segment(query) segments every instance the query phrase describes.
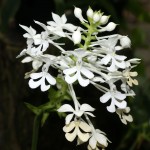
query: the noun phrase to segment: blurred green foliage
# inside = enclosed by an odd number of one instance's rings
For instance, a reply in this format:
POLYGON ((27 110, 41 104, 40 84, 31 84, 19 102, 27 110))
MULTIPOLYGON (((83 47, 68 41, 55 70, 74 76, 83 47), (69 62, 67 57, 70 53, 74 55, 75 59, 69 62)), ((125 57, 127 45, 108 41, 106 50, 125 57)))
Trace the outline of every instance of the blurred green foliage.
POLYGON ((0 7, 0 32, 4 32, 8 31, 9 25, 14 18, 16 13, 17 13, 18 10, 20 5, 21 0, 2 0, 0 7))

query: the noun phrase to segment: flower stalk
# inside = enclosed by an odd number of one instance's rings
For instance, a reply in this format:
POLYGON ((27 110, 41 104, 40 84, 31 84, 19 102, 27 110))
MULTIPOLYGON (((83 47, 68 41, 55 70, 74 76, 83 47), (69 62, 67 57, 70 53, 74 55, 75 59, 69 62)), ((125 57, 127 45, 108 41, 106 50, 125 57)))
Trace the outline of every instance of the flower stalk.
POLYGON ((34 119, 33 128, 32 141, 32 143, 31 150, 37 150, 37 146, 39 133, 39 129, 41 122, 41 114, 37 115, 36 115, 34 119))

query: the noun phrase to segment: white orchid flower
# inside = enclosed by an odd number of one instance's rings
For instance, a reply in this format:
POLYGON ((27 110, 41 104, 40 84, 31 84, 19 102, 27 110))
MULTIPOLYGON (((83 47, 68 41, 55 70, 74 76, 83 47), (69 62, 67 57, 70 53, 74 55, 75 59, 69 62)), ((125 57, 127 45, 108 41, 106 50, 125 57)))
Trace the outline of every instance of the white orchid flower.
POLYGON ((117 71, 118 68, 120 68, 124 69, 126 66, 126 64, 124 60, 126 59, 126 56, 121 55, 117 55, 116 52, 118 48, 118 46, 116 46, 116 45, 118 41, 121 37, 120 35, 116 34, 112 36, 107 39, 103 39, 98 41, 98 44, 102 47, 103 51, 103 53, 107 53, 106 54, 101 60, 101 64, 108 65, 106 64, 110 63, 110 67, 107 67, 108 70, 112 72, 117 71))
POLYGON ((118 108, 116 111, 116 112, 119 116, 119 117, 123 124, 124 123, 126 125, 128 120, 128 122, 131 122, 133 121, 133 117, 129 114, 128 114, 130 111, 130 107, 125 107, 127 108, 123 109, 118 108))
POLYGON ((136 85, 138 85, 138 81, 136 79, 132 79, 132 77, 136 77, 138 74, 138 73, 134 71, 135 72, 130 72, 130 70, 126 69, 128 70, 123 71, 123 76, 127 79, 127 83, 131 88, 133 84, 136 85))
POLYGON ((57 111, 60 112, 71 112, 71 114, 67 115, 66 118, 66 124, 69 124, 75 114, 76 117, 81 117, 84 113, 93 117, 95 116, 90 112, 93 112, 95 109, 88 104, 82 104, 78 110, 73 109, 73 107, 72 106, 68 104, 65 104, 61 106, 57 111))
POLYGON ((90 83, 89 79, 92 79, 94 76, 94 74, 89 70, 85 67, 83 65, 82 58, 90 54, 87 51, 79 49, 76 50, 69 53, 72 54, 77 58, 76 65, 77 66, 74 66, 68 69, 63 70, 63 72, 65 75, 65 79, 68 84, 72 84, 73 83, 77 80, 78 80, 79 84, 84 87, 88 85, 90 83))
POLYGON ((95 150, 95 149, 99 150, 99 148, 106 148, 108 145, 108 141, 107 137, 106 137, 104 132, 103 132, 98 129, 94 129, 93 131, 92 129, 92 135, 89 140, 88 150, 95 150))
POLYGON ((52 17, 54 21, 48 21, 47 24, 51 26, 47 26, 47 27, 50 31, 54 31, 52 32, 62 37, 66 37, 66 35, 64 31, 63 31, 64 29, 70 31, 70 32, 74 32, 75 31, 77 27, 69 23, 66 23, 67 21, 66 15, 64 13, 60 18, 60 16, 54 13, 52 13, 52 17))
POLYGON ((118 106, 117 107, 122 109, 126 108, 127 104, 127 102, 123 100, 126 98, 126 95, 121 93, 122 92, 116 91, 111 91, 113 92, 109 91, 107 92, 102 96, 101 95, 100 100, 102 103, 106 103, 109 99, 111 99, 111 103, 110 106, 107 106, 107 110, 112 113, 116 111, 116 107, 114 106, 118 106))
POLYGON ((130 96, 134 97, 135 96, 135 92, 130 88, 131 87, 127 85, 126 82, 127 81, 122 80, 123 83, 121 85, 121 90, 125 92, 128 96, 130 96))
POLYGON ((78 121, 80 120, 76 121, 73 121, 63 127, 63 131, 66 133, 65 136, 68 141, 72 142, 76 137, 77 136, 80 140, 84 142, 88 141, 88 140, 90 136, 89 132, 91 132, 92 128, 86 123, 82 121, 78 121), (86 133, 81 132, 80 129, 84 131, 86 133), (73 129, 73 133, 72 131, 73 129))
POLYGON ((32 26, 28 27, 23 25, 19 25, 26 31, 28 32, 26 33, 22 36, 28 39, 33 39, 34 41, 34 42, 40 38, 42 36, 40 34, 36 34, 36 30, 31 27, 32 26))
POLYGON ((29 80, 29 84, 30 88, 34 89, 38 87, 39 85, 41 87, 41 91, 47 91, 50 87, 50 85, 55 85, 56 83, 56 79, 49 74, 50 73, 44 72, 40 72, 38 73, 33 73, 30 75, 31 79, 29 80), (45 80, 48 82, 48 85, 46 85, 45 80))

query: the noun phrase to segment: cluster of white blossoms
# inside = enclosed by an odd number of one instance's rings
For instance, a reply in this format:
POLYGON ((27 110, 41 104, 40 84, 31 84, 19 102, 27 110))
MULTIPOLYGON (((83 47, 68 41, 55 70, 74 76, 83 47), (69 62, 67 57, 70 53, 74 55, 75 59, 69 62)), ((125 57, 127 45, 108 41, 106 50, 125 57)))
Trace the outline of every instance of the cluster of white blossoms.
POLYGON ((44 31, 38 34, 35 29, 31 27, 27 27, 23 25, 19 25, 27 32, 23 35, 27 40, 27 48, 22 51, 17 57, 25 56, 21 63, 27 63, 32 62, 33 71, 26 73, 26 78, 30 78, 29 83, 30 88, 34 89, 40 87, 42 91, 47 91, 52 86, 57 85, 57 81, 55 76, 51 75, 50 68, 54 68, 58 70, 58 76, 62 78, 68 85, 68 91, 72 98, 74 107, 68 104, 63 104, 58 110, 58 112, 68 113, 65 119, 65 125, 63 129, 66 139, 70 142, 77 138, 78 145, 88 141, 89 141, 88 150, 94 150, 105 149, 108 145, 109 141, 105 133, 98 129, 95 129, 89 117, 95 117, 93 114, 94 108, 88 104, 80 104, 75 93, 73 86, 75 83, 79 83, 83 88, 91 84, 103 93, 99 99, 102 104, 108 102, 107 110, 111 113, 116 113, 124 124, 128 122, 132 122, 133 118, 129 113, 130 109, 127 105, 126 97, 135 95, 134 91, 131 89, 133 85, 138 85, 138 81, 132 78, 137 77, 137 72, 131 70, 139 64, 140 59, 135 58, 127 60, 126 56, 120 54, 120 51, 127 48, 130 48, 131 42, 127 36, 116 34, 105 36, 100 36, 105 32, 112 32, 116 27, 118 25, 112 22, 108 22, 110 17, 105 15, 100 11, 93 11, 90 7, 87 11, 87 20, 82 15, 82 9, 75 7, 74 12, 75 17, 80 20, 81 26, 76 26, 70 23, 67 23, 67 19, 65 14, 60 16, 52 12, 53 21, 48 21, 46 25, 40 22, 35 21, 44 31), (73 42, 78 48, 71 50, 66 50, 62 47, 64 43, 57 43, 56 41, 61 38, 67 38, 73 42), (60 50, 60 55, 56 56, 51 54, 46 54, 46 52, 50 46, 51 44, 60 50))

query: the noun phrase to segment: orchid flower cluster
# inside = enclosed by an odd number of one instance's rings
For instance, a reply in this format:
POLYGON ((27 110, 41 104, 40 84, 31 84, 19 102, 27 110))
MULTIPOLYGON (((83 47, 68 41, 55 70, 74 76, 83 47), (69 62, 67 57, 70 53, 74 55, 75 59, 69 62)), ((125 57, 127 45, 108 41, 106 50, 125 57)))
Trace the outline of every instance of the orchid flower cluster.
POLYGON ((137 58, 129 59, 120 53, 122 49, 130 48, 131 42, 128 36, 118 34, 114 34, 106 36, 100 36, 105 32, 111 32, 116 28, 117 24, 109 21, 110 16, 106 16, 102 11, 94 11, 90 8, 86 11, 87 20, 83 17, 81 8, 74 7, 74 16, 80 21, 81 27, 67 22, 66 14, 63 14, 62 16, 52 13, 53 21, 48 21, 46 25, 38 21, 34 21, 45 30, 38 34, 34 28, 20 25, 27 33, 22 36, 27 39, 27 47, 17 57, 25 56, 21 63, 32 63, 32 70, 25 74, 25 78, 29 78, 29 86, 32 90, 40 86, 42 92, 49 90, 51 86, 55 86, 61 88, 57 82, 57 77, 61 77, 68 85, 68 91, 73 101, 73 106, 67 103, 62 105, 57 111, 60 113, 67 113, 65 120, 65 125, 63 129, 66 139, 71 142, 77 138, 77 143, 81 144, 88 141, 88 150, 94 150, 105 149, 108 145, 109 141, 104 132, 98 129, 95 129, 89 117, 95 117, 93 113, 95 109, 91 105, 84 103, 82 105, 77 97, 73 85, 78 84, 83 87, 86 87, 90 84, 103 93, 99 99, 100 103, 105 103, 109 101, 109 104, 106 108, 108 112, 117 114, 122 122, 122 123, 126 124, 133 121, 132 117, 129 113, 130 109, 127 105, 126 97, 131 96, 136 96, 132 88, 133 85, 138 85, 138 81, 134 79, 138 74, 134 71, 131 70, 136 67, 140 60, 137 58), (64 43, 56 43, 61 38, 67 38, 72 42, 73 42, 76 48, 72 50, 66 50, 62 47, 64 43), (46 51, 49 50, 50 45, 55 46, 60 51, 60 55, 56 56, 51 54, 47 54, 46 51), (51 74, 50 69, 51 68, 58 70, 58 76, 56 77, 51 74))

